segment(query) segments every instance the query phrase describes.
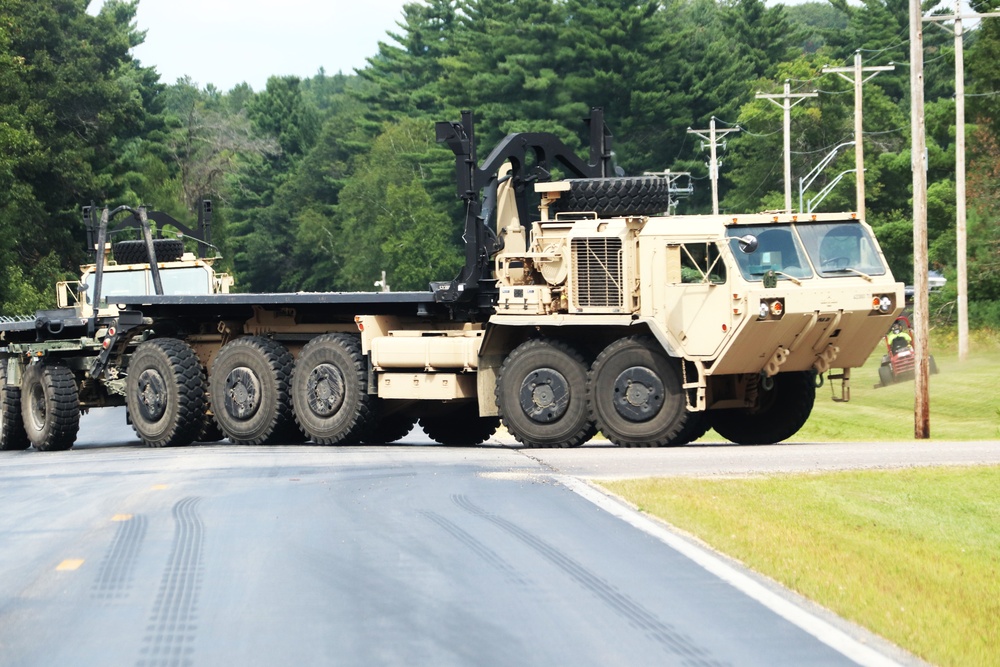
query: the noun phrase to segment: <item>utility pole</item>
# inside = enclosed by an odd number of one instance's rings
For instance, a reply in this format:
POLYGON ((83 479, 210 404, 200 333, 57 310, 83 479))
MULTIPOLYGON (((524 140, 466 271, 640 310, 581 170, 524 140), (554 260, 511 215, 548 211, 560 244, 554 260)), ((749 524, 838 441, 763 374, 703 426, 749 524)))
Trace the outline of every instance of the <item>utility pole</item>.
POLYGON ((927 196, 927 161, 925 149, 923 55, 923 45, 921 0, 909 0, 911 87, 911 143, 913 186, 914 299, 915 351, 915 387, 914 434, 917 439, 930 438, 929 407, 928 281, 927 196))
POLYGON ((817 92, 791 94, 790 89, 790 83, 787 79, 784 84, 784 94, 764 94, 759 92, 755 95, 757 99, 768 99, 773 103, 782 108, 784 112, 783 122, 784 144, 784 160, 785 212, 792 213, 791 194, 791 168, 790 119, 791 108, 807 98, 819 96, 817 92), (794 104, 790 102, 793 98, 797 98, 794 104), (783 100, 779 104, 778 99, 783 100))
POLYGON ((709 168, 712 190, 713 214, 719 214, 718 195, 718 171, 717 148, 719 144, 717 140, 718 134, 724 136, 729 133, 741 131, 739 127, 719 129, 716 128, 716 118, 713 116, 710 120, 710 126, 708 130, 694 130, 688 127, 687 132, 690 134, 695 134, 703 140, 702 150, 704 150, 706 140, 710 149, 710 157, 709 168), (704 132, 709 132, 707 137, 704 132))
POLYGON ((854 120, 856 176, 856 209, 859 219, 866 220, 864 165, 862 109, 862 85, 880 72, 894 70, 894 65, 862 67, 861 53, 859 49, 855 54, 853 67, 833 67, 827 66, 822 69, 822 73, 836 73, 849 82, 854 83, 854 93, 855 109, 854 120), (872 72, 869 76, 863 78, 864 72, 872 72), (853 73, 853 78, 847 74, 853 73))
POLYGON ((954 0, 954 14, 925 17, 923 21, 931 21, 942 27, 940 22, 954 20, 954 28, 956 107, 956 223, 958 326, 958 352, 960 361, 966 361, 968 354, 968 301, 966 189, 965 93, 964 84, 963 18, 976 19, 1000 16, 998 12, 962 14, 960 0, 954 0))

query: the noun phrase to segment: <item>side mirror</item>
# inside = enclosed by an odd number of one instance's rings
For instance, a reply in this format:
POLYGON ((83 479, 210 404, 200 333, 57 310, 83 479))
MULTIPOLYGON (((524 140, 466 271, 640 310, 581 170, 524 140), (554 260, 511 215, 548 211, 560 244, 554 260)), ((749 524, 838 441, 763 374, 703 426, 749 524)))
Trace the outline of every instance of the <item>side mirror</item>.
POLYGON ((737 239, 741 251, 745 254, 750 254, 756 251, 759 245, 757 237, 748 234, 737 239))

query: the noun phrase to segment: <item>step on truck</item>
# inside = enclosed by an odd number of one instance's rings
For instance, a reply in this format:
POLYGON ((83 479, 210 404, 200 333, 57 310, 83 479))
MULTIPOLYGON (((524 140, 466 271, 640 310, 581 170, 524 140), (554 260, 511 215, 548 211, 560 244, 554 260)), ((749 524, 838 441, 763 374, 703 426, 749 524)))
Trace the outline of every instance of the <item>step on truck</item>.
POLYGON ((667 178, 616 176, 609 133, 598 108, 590 114, 590 159, 582 159, 555 136, 547 133, 511 133, 479 163, 471 112, 463 112, 460 122, 437 123, 437 138, 454 152, 458 195, 465 204, 465 265, 458 276, 421 292, 173 295, 156 293, 115 297, 120 319, 104 332, 105 353, 86 369, 75 369, 56 353, 28 357, 7 346, 5 419, 45 419, 27 430, 46 428, 68 434, 52 439, 62 447, 71 447, 77 416, 60 408, 88 386, 123 382, 128 412, 137 435, 149 446, 186 445, 198 439, 207 413, 230 442, 247 445, 307 441, 323 445, 391 442, 404 436, 417 422, 431 438, 445 445, 473 445, 487 440, 501 424, 525 447, 576 447, 599 433, 620 447, 682 446, 712 429, 737 444, 775 443, 792 437, 808 419, 822 377, 841 384, 839 400, 850 399, 850 370, 863 364, 903 306, 903 285, 893 278, 870 227, 854 214, 669 215, 671 194, 667 178), (46 410, 25 409, 25 397, 32 395, 46 410))

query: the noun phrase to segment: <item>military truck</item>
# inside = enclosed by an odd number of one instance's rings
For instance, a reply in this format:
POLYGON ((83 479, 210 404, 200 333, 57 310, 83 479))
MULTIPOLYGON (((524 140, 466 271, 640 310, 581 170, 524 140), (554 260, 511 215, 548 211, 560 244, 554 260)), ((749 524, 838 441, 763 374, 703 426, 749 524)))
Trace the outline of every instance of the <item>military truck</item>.
POLYGON ((135 431, 150 446, 185 445, 195 440, 208 412, 230 442, 251 445, 306 439, 322 445, 390 442, 405 435, 417 421, 431 438, 446 445, 480 444, 502 424, 525 447, 576 447, 599 432, 620 447, 681 446, 711 429, 738 444, 774 443, 792 437, 808 419, 819 381, 840 381, 840 400, 850 399, 850 369, 862 365, 903 306, 903 285, 894 280, 869 225, 852 214, 663 215, 671 199, 666 178, 615 176, 609 132, 598 109, 590 114, 590 160, 583 160, 556 137, 542 132, 509 134, 480 164, 471 113, 437 126, 438 139, 454 152, 459 196, 465 205, 465 267, 454 280, 434 283, 424 292, 170 295, 126 295, 115 298, 121 315, 101 341, 107 351, 85 376, 73 375, 56 353, 30 358, 7 347, 7 417, 17 419, 17 387, 35 383, 34 400, 46 410, 21 407, 32 443, 48 448, 71 446, 76 421, 66 406, 91 383, 121 382, 135 431))
MULTIPOLYGON (((28 317, 4 318, 0 323, 0 340, 4 364, 0 364, 0 406, 0 449, 25 449, 34 444, 37 449, 65 449, 75 435, 79 414, 91 408, 124 405, 125 378, 117 378, 113 370, 101 381, 93 381, 88 372, 106 350, 104 342, 122 317, 113 299, 122 295, 165 294, 182 295, 228 293, 234 282, 230 275, 213 270, 217 255, 206 256, 206 250, 216 250, 210 243, 211 201, 202 201, 197 230, 193 229, 162 212, 124 206, 111 211, 105 208, 98 223, 98 207, 83 207, 89 247, 95 252, 95 262, 80 267, 80 279, 56 283, 56 309, 39 311, 28 317), (104 242, 109 232, 128 233, 141 229, 148 238, 104 242), (172 227, 175 231, 171 238, 154 238, 149 219, 157 223, 161 231, 172 227), (130 214, 110 231, 107 226, 117 215, 130 214), (185 250, 184 238, 193 239, 198 254, 185 250), (54 425, 50 410, 69 415, 54 425), (29 363, 36 358, 42 363, 29 363)), ((215 430, 207 422, 202 437, 211 437, 215 430)))

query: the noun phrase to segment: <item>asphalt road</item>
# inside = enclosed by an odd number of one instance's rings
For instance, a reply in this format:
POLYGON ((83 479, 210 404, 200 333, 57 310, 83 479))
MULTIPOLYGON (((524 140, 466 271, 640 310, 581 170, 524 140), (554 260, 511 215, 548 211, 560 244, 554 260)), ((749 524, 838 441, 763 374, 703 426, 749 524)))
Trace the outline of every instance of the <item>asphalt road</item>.
MULTIPOLYGON (((114 410, 88 414, 77 449, 59 453, 0 451, 0 665, 655 665, 774 665, 917 664, 914 659, 680 537, 580 482, 579 477, 651 474, 681 466, 689 474, 746 474, 746 448, 694 447, 650 452, 593 446, 572 453, 515 449, 496 442, 475 449, 432 446, 416 432, 402 444, 384 447, 237 447, 220 444, 161 450, 142 448, 114 410)), ((814 462, 840 455, 832 445, 750 448, 764 459, 814 462)), ((867 450, 864 465, 892 465, 900 450, 885 447, 882 464, 867 450)), ((997 456, 996 442, 974 456, 997 456)))

